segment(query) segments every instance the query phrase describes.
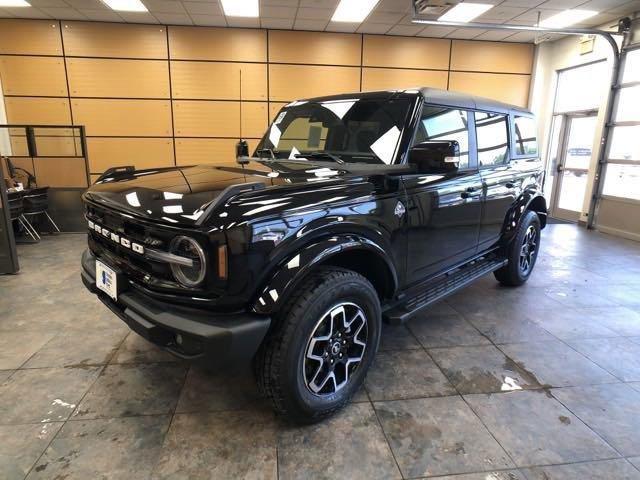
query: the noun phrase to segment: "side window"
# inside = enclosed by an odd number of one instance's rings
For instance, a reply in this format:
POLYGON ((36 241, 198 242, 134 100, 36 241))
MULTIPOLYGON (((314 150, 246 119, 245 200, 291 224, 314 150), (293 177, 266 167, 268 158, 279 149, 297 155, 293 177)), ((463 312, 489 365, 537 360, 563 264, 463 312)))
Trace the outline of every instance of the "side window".
POLYGON ((517 155, 537 155, 538 151, 538 148, 536 136, 536 126, 533 118, 520 116, 514 116, 515 138, 515 147, 517 155))
POLYGON ((478 163, 480 167, 505 164, 508 160, 508 144, 507 121, 506 115, 491 113, 479 112, 475 112, 475 118, 477 138, 478 156, 478 163))
POLYGON ((436 106, 425 105, 422 112, 421 123, 415 139, 415 143, 426 141, 453 140, 458 141, 460 150, 460 160, 459 169, 467 168, 469 164, 469 144, 468 115, 467 111, 436 106))

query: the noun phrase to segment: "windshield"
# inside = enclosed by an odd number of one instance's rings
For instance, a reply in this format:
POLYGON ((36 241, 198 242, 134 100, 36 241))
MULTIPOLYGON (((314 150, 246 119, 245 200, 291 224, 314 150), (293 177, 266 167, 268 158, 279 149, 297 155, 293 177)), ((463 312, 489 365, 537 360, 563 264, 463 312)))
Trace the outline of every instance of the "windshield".
POLYGON ((332 162, 384 164, 390 165, 395 161, 399 144, 411 105, 411 99, 407 97, 389 99, 348 99, 321 101, 295 101, 282 108, 257 148, 255 155, 265 158, 306 158, 332 162))

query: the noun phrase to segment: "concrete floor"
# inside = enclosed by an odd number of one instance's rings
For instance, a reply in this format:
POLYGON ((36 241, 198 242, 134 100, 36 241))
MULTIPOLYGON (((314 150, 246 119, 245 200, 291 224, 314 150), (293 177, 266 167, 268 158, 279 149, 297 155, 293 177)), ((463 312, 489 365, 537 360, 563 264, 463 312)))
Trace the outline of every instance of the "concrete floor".
POLYGON ((0 479, 189 478, 305 478, 391 479, 469 474, 445 478, 462 480, 513 479, 640 479, 640 244, 565 225, 552 225, 544 231, 541 257, 527 286, 515 289, 501 288, 490 276, 412 320, 407 327, 385 328, 381 349, 363 390, 349 407, 332 419, 308 428, 294 427, 274 417, 246 371, 230 376, 214 375, 174 359, 132 333, 80 285, 78 270, 84 235, 61 235, 19 248, 22 271, 18 276, 0 276, 0 479))

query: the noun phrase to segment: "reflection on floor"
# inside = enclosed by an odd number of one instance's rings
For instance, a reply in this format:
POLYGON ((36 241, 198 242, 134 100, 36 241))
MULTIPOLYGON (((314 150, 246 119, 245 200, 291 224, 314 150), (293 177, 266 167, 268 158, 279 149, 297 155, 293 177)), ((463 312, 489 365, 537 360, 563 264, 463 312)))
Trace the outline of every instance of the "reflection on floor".
POLYGON ((327 422, 301 429, 276 418, 258 395, 248 370, 215 375, 177 360, 140 339, 84 290, 79 279, 79 257, 86 240, 81 234, 46 237, 41 244, 19 246, 22 274, 0 278, 0 479, 44 478, 87 479, 98 478, 231 478, 310 478, 386 479, 472 474, 448 479, 640 479, 640 244, 557 223, 544 231, 542 256, 528 285, 517 289, 501 288, 491 276, 412 319, 407 326, 385 328, 380 352, 363 389, 348 408, 327 422))

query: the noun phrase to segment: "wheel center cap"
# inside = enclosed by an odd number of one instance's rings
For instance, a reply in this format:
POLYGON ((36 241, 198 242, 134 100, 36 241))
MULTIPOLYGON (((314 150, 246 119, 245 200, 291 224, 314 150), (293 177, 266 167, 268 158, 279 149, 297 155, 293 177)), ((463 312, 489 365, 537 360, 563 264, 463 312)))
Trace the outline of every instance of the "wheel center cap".
POLYGON ((332 345, 331 350, 331 351, 333 355, 337 355, 340 351, 341 350, 341 346, 340 342, 337 341, 332 345))

